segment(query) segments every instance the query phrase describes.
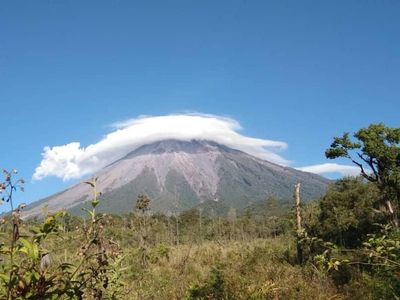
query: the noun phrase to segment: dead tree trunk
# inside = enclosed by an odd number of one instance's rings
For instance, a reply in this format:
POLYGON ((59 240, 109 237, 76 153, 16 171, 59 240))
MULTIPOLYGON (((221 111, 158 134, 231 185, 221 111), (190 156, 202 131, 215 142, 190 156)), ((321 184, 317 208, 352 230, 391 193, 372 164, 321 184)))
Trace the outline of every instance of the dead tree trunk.
POLYGON ((300 193, 300 183, 295 184, 295 191, 294 196, 296 204, 296 211, 297 231, 297 260, 299 264, 303 264, 303 248, 301 244, 302 235, 303 231, 302 232, 301 220, 300 193))

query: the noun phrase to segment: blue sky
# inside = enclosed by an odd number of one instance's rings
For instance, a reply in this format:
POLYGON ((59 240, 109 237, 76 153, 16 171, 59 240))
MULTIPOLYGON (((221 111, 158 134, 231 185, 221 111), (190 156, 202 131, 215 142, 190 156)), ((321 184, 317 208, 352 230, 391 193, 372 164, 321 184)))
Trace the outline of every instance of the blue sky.
POLYGON ((278 153, 297 167, 325 163, 324 152, 334 137, 346 131, 352 132, 373 122, 383 122, 390 126, 399 127, 400 29, 400 1, 222 1, 4 1, 0 9, 0 98, 2 122, 0 157, 0 168, 18 168, 20 176, 27 179, 26 192, 18 196, 17 201, 30 202, 55 192, 75 182, 52 177, 32 182, 31 178, 42 159, 43 148, 78 142, 84 147, 95 143, 112 131, 111 124, 144 115, 161 116, 189 111, 230 117, 242 125, 241 135, 285 142, 289 148, 278 153))

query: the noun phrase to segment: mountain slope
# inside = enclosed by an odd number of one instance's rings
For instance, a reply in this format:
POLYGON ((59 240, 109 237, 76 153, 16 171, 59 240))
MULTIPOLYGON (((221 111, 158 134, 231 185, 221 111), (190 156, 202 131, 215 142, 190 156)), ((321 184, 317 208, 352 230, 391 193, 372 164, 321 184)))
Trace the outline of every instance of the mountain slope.
MULTIPOLYGON (((283 199, 288 199, 292 198, 294 183, 302 182, 302 196, 305 201, 318 197, 323 194, 330 181, 320 176, 277 165, 242 152, 213 142, 196 140, 188 141, 164 140, 151 144, 142 146, 93 175, 98 178, 98 190, 102 192, 100 210, 116 213, 124 213, 132 211, 136 197, 141 193, 146 193, 152 200, 151 205, 152 211, 169 212, 178 212, 189 209, 205 201, 217 201, 225 207, 243 208, 254 202, 264 199, 268 196, 274 196, 283 199)), ((46 204, 49 211, 65 208, 79 214, 81 208, 90 197, 91 193, 90 187, 82 182, 62 192, 28 206, 25 212, 25 216, 30 217, 40 214, 41 208, 46 204)))

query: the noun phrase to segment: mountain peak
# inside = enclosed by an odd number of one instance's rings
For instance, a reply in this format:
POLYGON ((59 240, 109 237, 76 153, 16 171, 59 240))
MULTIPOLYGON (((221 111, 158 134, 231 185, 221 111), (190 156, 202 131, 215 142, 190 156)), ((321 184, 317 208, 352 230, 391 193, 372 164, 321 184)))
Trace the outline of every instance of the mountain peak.
POLYGON ((148 154, 178 153, 181 152, 189 153, 193 154, 197 153, 218 152, 230 152, 230 153, 238 151, 217 143, 213 141, 192 139, 187 141, 183 140, 171 139, 164 139, 166 140, 161 140, 151 143, 143 145, 126 155, 124 159, 129 159, 138 156, 148 154))

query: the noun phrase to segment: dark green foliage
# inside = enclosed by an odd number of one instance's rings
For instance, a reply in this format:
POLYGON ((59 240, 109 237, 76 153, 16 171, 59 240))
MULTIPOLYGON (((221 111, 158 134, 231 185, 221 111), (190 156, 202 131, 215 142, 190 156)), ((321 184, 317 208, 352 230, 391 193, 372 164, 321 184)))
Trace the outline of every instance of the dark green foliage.
POLYGON ((323 238, 323 239, 345 247, 353 247, 360 246, 368 233, 376 232, 377 228, 374 224, 383 221, 383 215, 376 208, 379 192, 374 185, 365 182, 361 177, 356 178, 346 178, 339 180, 329 188, 325 196, 319 201, 320 210, 317 223, 314 228, 309 228, 309 233, 313 233, 323 238))
POLYGON ((318 218, 310 217, 306 226, 309 236, 305 236, 304 241, 310 248, 314 255, 314 262, 319 266, 324 265, 337 285, 353 294, 354 298, 391 299, 399 299, 400 293, 400 233, 397 213, 400 201, 400 128, 390 128, 382 124, 372 124, 368 127, 358 130, 354 135, 355 141, 352 140, 347 132, 341 137, 336 137, 330 147, 325 153, 327 158, 347 158, 360 168, 362 178, 347 178, 337 181, 320 201, 319 206, 318 218), (363 291, 353 291, 354 283, 358 279, 364 281, 363 291))
POLYGON ((222 272, 217 268, 213 268, 211 271, 209 282, 202 286, 195 286, 188 289, 185 299, 189 300, 202 299, 200 300, 210 299, 221 300, 226 299, 230 299, 228 291, 225 288, 222 272))
POLYGON ((363 244, 363 249, 368 262, 374 266, 370 271, 374 276, 377 279, 375 283, 377 286, 376 290, 382 295, 386 295, 386 298, 391 298, 388 296, 400 295, 400 229, 389 224, 385 225, 381 225, 379 232, 368 235, 368 239, 363 244), (382 287, 386 287, 383 290, 382 287))
POLYGON ((347 158, 360 168, 361 175, 370 182, 374 183, 380 192, 378 199, 381 205, 387 207, 387 214, 395 225, 398 226, 397 210, 400 204, 400 128, 393 128, 387 127, 383 123, 378 124, 372 124, 366 128, 363 128, 354 133, 355 142, 351 140, 347 132, 341 137, 335 137, 331 146, 325 153, 327 158, 333 159, 341 157, 347 158))

